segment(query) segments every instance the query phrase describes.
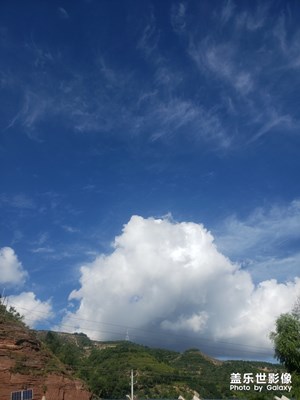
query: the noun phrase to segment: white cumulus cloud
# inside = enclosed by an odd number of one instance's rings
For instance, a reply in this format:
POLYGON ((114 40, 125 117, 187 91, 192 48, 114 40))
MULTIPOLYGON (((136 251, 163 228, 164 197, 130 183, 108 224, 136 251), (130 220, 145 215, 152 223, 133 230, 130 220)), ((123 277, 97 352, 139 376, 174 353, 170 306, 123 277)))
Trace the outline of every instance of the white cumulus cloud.
POLYGON ((268 336, 279 314, 290 310, 300 292, 300 279, 280 284, 275 280, 267 280, 255 285, 249 272, 241 269, 239 265, 232 262, 218 251, 212 235, 200 224, 189 222, 176 223, 168 219, 143 218, 134 215, 124 227, 121 235, 115 238, 113 252, 109 255, 100 255, 92 262, 81 267, 80 288, 71 292, 69 297, 70 301, 77 300, 79 304, 77 310, 66 315, 60 328, 64 330, 80 330, 97 339, 125 338, 127 326, 133 339, 159 346, 169 344, 183 348, 196 343, 203 350, 215 355, 234 356, 272 353, 272 346, 268 336))
POLYGON ((0 249, 0 284, 23 284, 28 274, 23 268, 22 264, 19 260, 13 249, 9 247, 4 247, 0 249))
MULTIPOLYGON (((34 293, 24 291, 19 294, 6 296, 4 300, 8 307, 12 306, 24 317, 24 321, 28 326, 33 327, 39 322, 52 317, 52 308, 50 300, 44 302, 38 299, 34 293)), ((28 275, 28 272, 24 269, 15 252, 11 247, 4 247, 0 249, 0 285, 4 287, 8 285, 8 288, 18 285, 23 286, 28 275)))
POLYGON ((36 295, 32 292, 23 292, 17 295, 12 295, 7 297, 8 306, 12 306, 24 317, 24 321, 27 325, 31 327, 35 327, 37 323, 47 320, 53 316, 52 307, 50 300, 44 301, 44 302, 36 298, 36 295))

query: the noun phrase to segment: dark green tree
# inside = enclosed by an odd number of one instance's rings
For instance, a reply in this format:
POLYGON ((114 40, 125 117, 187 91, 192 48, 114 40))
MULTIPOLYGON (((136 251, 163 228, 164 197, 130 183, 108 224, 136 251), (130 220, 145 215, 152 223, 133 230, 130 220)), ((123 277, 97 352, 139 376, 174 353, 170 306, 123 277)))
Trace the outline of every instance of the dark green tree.
POLYGON ((286 368, 290 372, 296 372, 300 373, 300 320, 298 314, 294 313, 283 314, 276 320, 276 328, 275 332, 272 332, 270 336, 274 343, 275 351, 275 356, 286 368))
POLYGON ((298 299, 294 308, 291 313, 281 314, 276 321, 276 330, 270 334, 270 338, 274 341, 275 356, 285 367, 292 375, 293 381, 293 395, 300 399, 300 301, 298 299))
POLYGON ((25 327, 25 323, 23 322, 24 318, 15 308, 16 307, 11 306, 8 308, 4 303, 3 298, 0 298, 0 321, 7 322, 14 322, 25 327))
POLYGON ((298 316, 293 313, 286 313, 288 314, 283 314, 277 319, 276 324, 276 328, 275 332, 272 332, 270 336, 274 343, 275 349, 275 357, 286 367, 289 372, 296 372, 300 373, 300 320, 298 316))
POLYGON ((48 331, 46 335, 44 340, 47 345, 52 352, 57 355, 61 346, 61 341, 60 341, 58 336, 56 333, 49 331, 48 331))

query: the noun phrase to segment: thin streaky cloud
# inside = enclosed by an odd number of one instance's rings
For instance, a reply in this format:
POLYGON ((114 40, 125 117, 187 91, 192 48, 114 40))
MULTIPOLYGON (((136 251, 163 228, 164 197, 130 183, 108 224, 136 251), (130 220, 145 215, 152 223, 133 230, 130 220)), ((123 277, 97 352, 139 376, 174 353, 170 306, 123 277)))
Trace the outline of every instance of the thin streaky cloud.
POLYGON ((300 237, 299 233, 300 219, 300 200, 295 200, 288 204, 279 206, 273 205, 269 208, 259 208, 255 210, 245 219, 241 219, 234 215, 230 216, 225 222, 216 236, 219 248, 223 251, 227 251, 230 256, 246 254, 250 255, 254 248, 257 257, 268 249, 275 254, 278 243, 281 245, 291 242, 300 237), (238 241, 239 245, 235 246, 238 241))
POLYGON ((171 12, 171 23, 173 28, 176 33, 181 33, 185 32, 186 26, 186 9, 187 7, 185 3, 181 2, 180 3, 174 4, 172 5, 171 12))
POLYGON ((273 30, 273 34, 276 39, 278 40, 280 48, 283 53, 286 53, 287 49, 286 37, 285 20, 284 16, 282 14, 278 19, 278 21, 276 25, 273 30))
POLYGON ((56 251, 52 248, 48 247, 37 247, 39 248, 32 249, 31 252, 34 253, 46 253, 46 254, 50 253, 54 253, 56 251))
POLYGON ((151 136, 152 140, 156 140, 160 138, 172 136, 174 134, 178 135, 179 134, 187 129, 192 138, 196 139, 200 139, 211 142, 216 146, 222 148, 226 148, 231 144, 231 139, 227 132, 222 125, 215 110, 206 110, 199 106, 197 107, 194 103, 174 98, 169 103, 160 103, 151 112, 151 121, 156 121, 158 125, 154 125, 155 131, 151 136))
POLYGON ((239 29, 244 28, 250 31, 255 31, 259 29, 262 29, 266 23, 268 16, 269 6, 267 3, 261 4, 263 3, 259 3, 254 12, 245 11, 240 13, 236 15, 236 24, 239 29))
POLYGON ((79 229, 72 226, 66 225, 62 225, 62 230, 63 228, 66 232, 71 233, 77 233, 81 231, 79 229))
POLYGON ((24 209, 31 210, 36 209, 36 205, 34 200, 30 197, 25 194, 21 193, 10 195, 3 193, 1 194, 0 195, 0 205, 14 208, 19 209, 24 209))
POLYGON ((220 16, 222 24, 223 23, 227 23, 233 15, 234 13, 235 5, 232 0, 227 0, 224 4, 221 11, 221 16, 220 16))
POLYGON ((189 53, 192 59, 194 60, 201 72, 208 72, 213 73, 216 78, 227 81, 239 94, 245 95, 254 90, 255 87, 253 77, 251 72, 246 70, 238 64, 235 60, 237 56, 238 50, 233 43, 229 43, 217 44, 208 37, 206 39, 202 40, 200 44, 196 45, 191 42, 189 48, 189 53))
POLYGON ((269 118, 253 137, 249 140, 249 143, 252 143, 257 140, 261 138, 262 136, 267 134, 277 128, 283 127, 288 130, 291 130, 291 128, 296 127, 292 117, 289 115, 279 115, 273 112, 271 116, 269 118))
POLYGON ((65 8, 61 7, 60 8, 59 6, 58 11, 60 18, 64 19, 68 19, 70 18, 68 13, 65 8))
POLYGON ((286 18, 283 14, 278 19, 278 21, 272 32, 274 37, 278 43, 281 53, 283 57, 283 64, 280 68, 294 68, 296 69, 300 67, 300 55, 299 57, 300 47, 299 43, 300 35, 300 30, 295 31, 293 35, 287 36, 286 18))
POLYGON ((154 15, 153 10, 151 10, 150 15, 146 24, 142 31, 140 38, 138 40, 136 48, 139 50, 144 54, 146 58, 148 58, 153 55, 158 46, 159 38, 159 32, 156 25, 156 20, 154 15))

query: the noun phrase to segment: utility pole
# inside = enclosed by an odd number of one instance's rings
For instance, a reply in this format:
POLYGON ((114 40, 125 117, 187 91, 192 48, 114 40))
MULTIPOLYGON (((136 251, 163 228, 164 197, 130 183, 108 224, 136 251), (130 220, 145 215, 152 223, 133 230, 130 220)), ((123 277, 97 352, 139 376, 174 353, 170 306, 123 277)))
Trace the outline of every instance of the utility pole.
POLYGON ((134 400, 134 379, 133 370, 131 370, 131 379, 130 383, 131 387, 131 395, 126 395, 126 397, 130 400, 134 400))
POLYGON ((134 384, 133 379, 133 370, 131 370, 131 400, 134 400, 133 387, 134 384))
POLYGON ((4 301, 5 299, 4 295, 5 291, 5 289, 4 287, 1 295, 0 293, 0 304, 3 305, 4 305, 4 301))

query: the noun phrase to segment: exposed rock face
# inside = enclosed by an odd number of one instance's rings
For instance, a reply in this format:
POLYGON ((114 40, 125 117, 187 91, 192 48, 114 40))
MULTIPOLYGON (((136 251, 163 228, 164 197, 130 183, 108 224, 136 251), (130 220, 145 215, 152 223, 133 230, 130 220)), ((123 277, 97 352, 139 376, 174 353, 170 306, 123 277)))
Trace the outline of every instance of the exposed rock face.
POLYGON ((91 394, 85 389, 80 381, 75 380, 55 374, 48 375, 44 377, 21 374, 12 374, 7 371, 0 371, 0 400, 11 400, 11 392, 27 389, 33 389, 34 400, 41 400, 43 395, 45 395, 46 400, 87 400, 91 398, 91 394))
POLYGON ((0 320, 0 400, 11 400, 11 392, 27 389, 33 389, 33 400, 41 400, 44 394, 47 400, 90 400, 91 394, 86 389, 81 381, 73 379, 56 358, 51 353, 44 349, 41 343, 36 337, 35 333, 17 324, 4 322, 0 320))

